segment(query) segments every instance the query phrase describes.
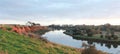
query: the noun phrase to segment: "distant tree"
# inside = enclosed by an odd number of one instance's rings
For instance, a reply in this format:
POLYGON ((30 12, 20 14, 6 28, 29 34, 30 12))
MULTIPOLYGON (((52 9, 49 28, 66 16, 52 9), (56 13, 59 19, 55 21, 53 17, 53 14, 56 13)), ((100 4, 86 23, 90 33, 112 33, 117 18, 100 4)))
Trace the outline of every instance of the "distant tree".
POLYGON ((101 27, 99 27, 96 29, 96 33, 99 34, 102 32, 101 29, 101 27))
POLYGON ((105 25, 106 28, 110 28, 111 26, 112 25, 108 23, 106 24, 105 25))
POLYGON ((97 33, 95 29, 93 28, 89 30, 94 34, 96 34, 97 33))
POLYGON ((100 32, 100 37, 103 38, 103 34, 104 33, 100 32))
POLYGON ((108 40, 111 40, 113 38, 110 36, 108 36, 108 40))
POLYGON ((115 36, 115 32, 113 31, 111 31, 111 37, 114 37, 115 36))
POLYGON ((118 40, 118 36, 116 34, 113 38, 114 40, 118 40))
POLYGON ((100 37, 103 38, 103 37, 102 33, 100 37))
POLYGON ((86 32, 87 32, 87 36, 91 37, 92 35, 93 37, 93 33, 91 29, 87 29, 86 32))
POLYGON ((109 40, 111 40, 111 35, 110 37, 109 33, 106 33, 105 38, 109 40))

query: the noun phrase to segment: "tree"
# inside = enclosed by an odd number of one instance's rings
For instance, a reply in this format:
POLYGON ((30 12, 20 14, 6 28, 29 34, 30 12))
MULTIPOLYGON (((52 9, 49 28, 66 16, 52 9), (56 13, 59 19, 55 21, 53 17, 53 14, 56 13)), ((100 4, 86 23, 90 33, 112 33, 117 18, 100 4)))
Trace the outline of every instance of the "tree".
POLYGON ((88 36, 90 37, 93 36, 93 33, 91 29, 87 29, 86 31, 88 36))
POLYGON ((111 37, 114 37, 115 35, 114 31, 111 31, 111 37))
POLYGON ((106 25, 105 23, 105 27, 110 29, 111 25, 112 24, 107 23, 106 25))
POLYGON ((118 40, 118 36, 116 34, 113 38, 114 40, 118 40))
POLYGON ((103 37, 102 33, 100 37, 103 38, 103 37))

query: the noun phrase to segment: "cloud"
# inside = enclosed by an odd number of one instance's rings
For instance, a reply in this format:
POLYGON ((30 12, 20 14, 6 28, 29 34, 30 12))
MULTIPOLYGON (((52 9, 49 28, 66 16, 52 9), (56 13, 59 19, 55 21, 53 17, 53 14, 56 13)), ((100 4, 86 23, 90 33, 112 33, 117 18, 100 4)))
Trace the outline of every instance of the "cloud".
POLYGON ((72 20, 71 21, 74 19, 75 20, 89 19, 87 20, 94 19, 102 19, 106 18, 108 19, 115 18, 119 18, 120 16, 119 17, 120 11, 120 0, 0 0, 0 20, 6 20, 21 21, 21 22, 24 21, 39 21, 41 22, 46 21, 44 22, 48 21, 52 23, 56 23, 60 22, 59 23, 64 21, 65 22, 72 20))
POLYGON ((0 20, 0 24, 21 24, 23 25, 27 22, 16 20, 0 20))

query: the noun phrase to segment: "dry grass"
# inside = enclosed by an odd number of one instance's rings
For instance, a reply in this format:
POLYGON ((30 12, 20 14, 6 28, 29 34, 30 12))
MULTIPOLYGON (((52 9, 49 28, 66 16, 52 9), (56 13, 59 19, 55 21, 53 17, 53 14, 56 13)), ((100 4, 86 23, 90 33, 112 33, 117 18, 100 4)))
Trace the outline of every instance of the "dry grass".
POLYGON ((0 54, 8 54, 8 52, 6 51, 0 51, 0 54))

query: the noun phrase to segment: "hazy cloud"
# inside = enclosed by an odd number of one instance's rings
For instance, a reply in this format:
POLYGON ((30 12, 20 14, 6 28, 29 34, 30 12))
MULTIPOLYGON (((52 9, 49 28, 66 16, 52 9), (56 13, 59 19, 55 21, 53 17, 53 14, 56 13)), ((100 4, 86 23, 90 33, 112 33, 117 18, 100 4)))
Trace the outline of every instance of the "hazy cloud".
MULTIPOLYGON (((43 22, 43 20, 46 21, 53 23, 54 23, 59 20, 61 20, 61 19, 66 21, 67 20, 71 20, 75 19, 76 20, 81 19, 79 20, 86 19, 99 19, 108 18, 106 19, 111 18, 119 18, 120 16, 120 0, 0 0, 0 20, 8 20, 25 21, 36 21, 43 22)), ((62 22, 64 21, 59 21, 62 22)))

